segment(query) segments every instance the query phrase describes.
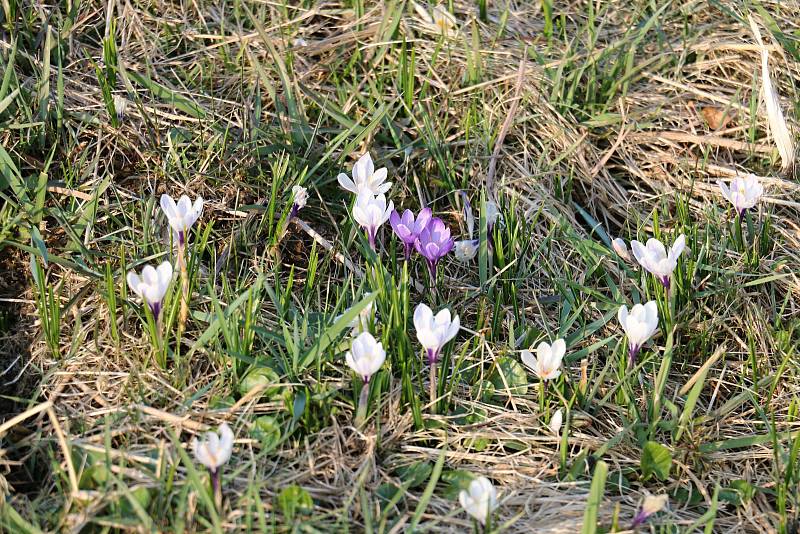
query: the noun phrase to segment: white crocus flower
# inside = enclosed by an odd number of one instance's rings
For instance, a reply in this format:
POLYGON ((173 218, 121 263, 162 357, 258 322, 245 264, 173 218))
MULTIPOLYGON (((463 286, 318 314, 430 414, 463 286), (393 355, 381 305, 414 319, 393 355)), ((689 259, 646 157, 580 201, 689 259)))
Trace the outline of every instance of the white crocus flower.
POLYGON ((307 202, 308 196, 307 188, 299 185, 295 185, 292 189, 292 206, 289 214, 288 219, 291 219, 297 215, 300 209, 304 208, 307 202))
POLYGON ((162 194, 160 201, 161 207, 168 220, 169 225, 171 226, 177 237, 178 242, 181 246, 185 243, 186 235, 193 225, 201 215, 204 201, 200 196, 192 203, 188 196, 182 195, 176 204, 174 200, 169 194, 162 194))
POLYGON ((307 204, 308 195, 307 188, 299 185, 295 185, 292 189, 293 200, 293 204, 297 206, 301 210, 307 204))
POLYGON ((459 502, 467 513, 478 521, 482 525, 486 525, 488 519, 491 514, 498 506, 497 494, 496 490, 490 481, 485 477, 479 477, 471 481, 468 490, 462 490, 459 495, 459 502))
POLYGON ((450 309, 445 308, 441 310, 434 316, 433 311, 426 305, 421 303, 415 308, 413 320, 418 340, 426 351, 429 365, 435 364, 443 347, 457 334, 460 328, 460 323, 458 315, 451 319, 450 309))
POLYGON ((537 354, 535 357, 529 350, 523 350, 521 357, 523 363, 535 373, 540 379, 545 381, 555 379, 559 377, 561 373, 560 367, 564 356, 566 352, 566 344, 564 339, 558 339, 551 345, 545 342, 541 342, 536 349, 537 354))
POLYGON ((113 99, 113 103, 116 116, 119 122, 123 121, 127 108, 128 102, 126 98, 120 95, 114 95, 113 99))
POLYGON ((370 379, 381 367, 385 361, 386 355, 381 342, 377 342, 373 336, 368 332, 363 332, 353 340, 351 350, 346 353, 346 361, 349 367, 361 377, 366 384, 370 379))
POLYGON ((127 281, 132 291, 144 301, 150 308, 155 319, 158 320, 160 313, 163 300, 171 283, 173 274, 173 268, 171 262, 165 261, 160 264, 157 268, 148 265, 143 268, 141 276, 136 274, 134 271, 129 271, 127 275, 127 281))
POLYGON ((445 35, 450 35, 457 26, 457 22, 454 16, 448 11, 446 6, 439 4, 432 9, 432 19, 434 24, 439 30, 439 31, 445 35))
POLYGON ((563 414, 560 408, 553 413, 548 427, 554 434, 559 435, 563 422, 563 414))
POLYGON ((466 262, 471 261, 476 256, 479 247, 478 240, 470 239, 465 240, 456 241, 454 245, 454 254, 459 261, 466 262))
POLYGON ((658 328, 658 311, 656 301, 649 301, 645 305, 637 304, 629 311, 626 305, 621 306, 618 312, 618 319, 624 331, 628 338, 629 346, 629 356, 631 364, 635 363, 638 353, 642 346, 651 338, 658 328))
POLYGON ((660 511, 668 504, 668 497, 666 494, 656 495, 646 495, 641 507, 634 518, 631 529, 635 529, 649 519, 651 516, 660 511))
POLYGON ((375 239, 378 228, 389 219, 390 215, 394 208, 393 202, 389 200, 388 207, 384 193, 374 197, 370 191, 365 190, 358 195, 352 213, 354 219, 367 233, 370 245, 375 250, 375 239))
POLYGON ((342 172, 338 175, 337 179, 342 188, 359 196, 363 192, 368 192, 373 196, 383 195, 388 192, 391 187, 392 183, 385 181, 389 172, 385 167, 375 170, 373 160, 368 152, 359 158, 352 168, 352 179, 342 172))
POLYGON ((628 248, 625 242, 622 238, 615 238, 612 242, 612 247, 619 256, 621 258, 625 261, 631 262, 631 258, 629 253, 628 248))
POLYGON ((717 182, 723 195, 734 207, 741 218, 745 211, 755 206, 763 194, 764 190, 757 176, 752 173, 742 177, 737 177, 732 180, 729 188, 722 180, 717 182))
POLYGON ((645 245, 635 240, 631 242, 631 248, 636 259, 644 269, 656 276, 668 290, 670 287, 670 281, 672 273, 676 267, 678 259, 685 248, 685 235, 681 234, 676 240, 668 252, 662 242, 654 238, 650 238, 645 245))
POLYGON ((228 461, 231 455, 232 451, 234 436, 232 430, 225 422, 219 428, 219 433, 207 432, 200 441, 196 437, 192 441, 192 448, 197 461, 204 465, 213 473, 217 473, 220 467, 228 461))

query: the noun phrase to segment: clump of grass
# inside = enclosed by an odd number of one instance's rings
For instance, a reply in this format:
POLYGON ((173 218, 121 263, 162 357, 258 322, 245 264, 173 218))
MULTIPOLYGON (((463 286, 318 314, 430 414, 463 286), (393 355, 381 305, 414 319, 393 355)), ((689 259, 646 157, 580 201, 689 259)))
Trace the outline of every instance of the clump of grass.
MULTIPOLYGON (((42 371, 42 381, 30 399, 7 393, 25 407, 0 425, 4 465, 10 481, 38 480, 34 493, 7 488, 0 524, 8 532, 62 529, 239 530, 365 530, 617 531, 647 523, 658 529, 734 531, 746 520, 785 533, 797 521, 796 348, 797 215, 791 171, 781 171, 759 98, 762 51, 769 46, 773 93, 793 98, 800 71, 791 6, 775 4, 757 8, 763 43, 754 42, 743 6, 714 4, 707 12, 690 12, 678 5, 580 2, 568 7, 545 1, 535 15, 524 6, 486 2, 382 3, 358 1, 341 5, 241 3, 219 6, 164 4, 156 16, 140 6, 61 6, 44 13, 39 6, 11 3, 0 10, 0 26, 10 37, 1 48, 0 239, 29 278, 27 287, 1 288, 0 298, 20 303, 32 332, 2 331, 2 348, 33 335, 29 367, 42 371), (210 487, 186 447, 192 437, 225 421, 237 432, 223 492, 210 487), (167 259, 174 261, 182 281, 155 316, 120 282, 129 270, 167 259), (392 184, 379 218, 353 217, 355 207, 369 205, 336 185, 366 153, 392 184), (683 234, 687 246, 664 283, 612 250, 612 239, 672 242, 683 234), (393 226, 388 202, 417 213, 427 207, 442 226, 425 244, 461 246, 461 256, 415 252, 393 226), (157 207, 160 194, 177 190, 207 199, 202 227, 178 242, 157 207), (646 346, 632 360, 617 310, 655 301, 659 319, 646 346), (414 313, 420 303, 459 316, 458 332, 437 346, 432 367, 414 313), (746 212, 730 208, 716 182, 755 172, 766 193, 746 212), (352 375, 345 356, 365 330, 385 352, 385 362, 368 377, 352 375), (462 491, 480 505, 484 476, 501 497, 482 522, 481 507, 458 508, 462 491)), ((779 99, 791 132, 797 112, 779 99)))

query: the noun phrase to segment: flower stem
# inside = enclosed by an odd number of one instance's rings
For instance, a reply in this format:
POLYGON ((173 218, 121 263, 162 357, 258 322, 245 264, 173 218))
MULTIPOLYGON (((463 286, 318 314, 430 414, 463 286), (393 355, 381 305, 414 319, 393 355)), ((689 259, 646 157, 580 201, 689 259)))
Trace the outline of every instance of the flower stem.
POLYGON ((155 332, 156 336, 156 348, 158 352, 162 352, 164 350, 163 333, 163 322, 162 315, 164 314, 159 314, 156 318, 155 332))
POLYGON ((431 404, 430 409, 431 414, 436 414, 437 410, 436 403, 437 394, 436 393, 436 363, 431 361, 430 368, 430 392, 429 390, 431 404))
POLYGON ((222 505, 222 492, 220 480, 220 475, 219 468, 215 470, 210 470, 210 474, 212 490, 214 497, 215 504, 218 511, 221 511, 222 505))
POLYGON ((178 330, 178 337, 180 338, 184 330, 188 318, 189 296, 189 279, 186 258, 185 244, 179 244, 178 249, 178 260, 181 276, 182 288, 181 303, 178 330))
POLYGON ((541 413, 545 413, 545 408, 546 392, 547 384, 545 380, 540 380, 539 385, 539 391, 540 409, 541 413))
POLYGON ((739 251, 744 252, 746 244, 745 243, 745 239, 743 227, 744 212, 739 212, 736 218, 734 225, 734 239, 737 247, 739 251))
POLYGON ((369 381, 365 381, 361 390, 360 394, 356 417, 354 422, 356 427, 361 427, 364 423, 366 419, 368 404, 370 385, 369 381))
POLYGON ((639 353, 640 347, 636 346, 633 346, 629 348, 629 365, 630 367, 634 367, 636 365, 638 353, 639 353))

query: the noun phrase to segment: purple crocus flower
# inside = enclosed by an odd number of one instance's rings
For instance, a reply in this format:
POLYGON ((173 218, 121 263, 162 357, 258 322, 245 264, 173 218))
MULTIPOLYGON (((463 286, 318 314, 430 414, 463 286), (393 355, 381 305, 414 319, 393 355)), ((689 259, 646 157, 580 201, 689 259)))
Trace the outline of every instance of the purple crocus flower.
POLYGON ((436 276, 436 269, 438 261, 454 248, 454 241, 450 234, 450 230, 441 219, 437 217, 430 220, 428 224, 420 233, 415 242, 415 248, 421 255, 425 257, 432 279, 435 284, 436 276))
POLYGON ((418 237, 430 222, 432 216, 432 212, 431 208, 423 208, 419 213, 415 219, 413 212, 407 208, 403 213, 401 217, 397 210, 393 210, 390 216, 389 221, 395 233, 403 243, 405 259, 410 259, 412 249, 418 237))

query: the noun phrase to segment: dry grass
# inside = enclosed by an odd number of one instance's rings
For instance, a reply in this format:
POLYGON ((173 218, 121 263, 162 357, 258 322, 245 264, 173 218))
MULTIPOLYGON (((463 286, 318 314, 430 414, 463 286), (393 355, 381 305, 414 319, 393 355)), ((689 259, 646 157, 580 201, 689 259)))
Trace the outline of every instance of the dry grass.
MULTIPOLYGON (((699 499, 674 499, 655 523, 679 532, 703 528, 698 520, 713 509, 713 532, 790 532, 797 519, 797 489, 791 487, 781 515, 776 483, 786 469, 797 469, 788 455, 797 431, 798 360, 796 356, 800 261, 799 188, 792 173, 783 175, 759 96, 760 57, 741 3, 597 2, 593 31, 588 2, 555 7, 556 34, 549 40, 539 2, 490 3, 487 22, 478 21, 474 3, 453 2, 459 30, 446 39, 408 3, 369 3, 362 9, 334 2, 306 2, 304 8, 273 3, 81 3, 73 16, 63 7, 21 4, 18 33, 4 25, 0 47, 6 62, 16 33, 18 47, 13 80, 27 95, 5 112, 1 142, 26 177, 47 169, 50 186, 41 233, 53 259, 47 269, 48 282, 59 288, 63 310, 59 354, 54 356, 42 335, 26 245, 11 214, 1 210, 0 236, 4 237, 0 353, 6 418, 51 401, 58 425, 43 410, 0 432, 0 491, 25 520, 51 531, 149 530, 135 512, 128 524, 112 513, 131 488, 150 487, 152 531, 206 530, 196 519, 203 509, 176 450, 194 435, 227 420, 237 435, 234 460, 226 472, 223 529, 259 531, 258 510, 265 511, 269 530, 281 524, 276 495, 291 483, 301 485, 314 499, 314 510, 302 520, 309 529, 362 531, 383 512, 375 493, 382 483, 403 484, 397 468, 444 457, 445 468, 489 475, 502 492, 499 522, 510 532, 579 532, 594 462, 584 460, 622 434, 601 456, 613 472, 630 475, 630 487, 608 487, 598 514, 601 524, 627 526, 646 493, 700 492, 699 499), (361 431, 352 426, 351 380, 340 356, 285 387, 320 394, 307 408, 325 415, 270 450, 251 435, 257 417, 287 414, 283 401, 237 394, 232 359, 219 339, 190 354, 181 369, 160 370, 131 303, 123 301, 122 275, 139 257, 155 261, 170 239, 152 201, 163 192, 206 198, 204 224, 214 223, 203 257, 183 354, 205 333, 212 308, 207 282, 224 302, 248 289, 259 275, 281 293, 292 279, 288 302, 304 314, 328 313, 341 294, 354 295, 361 282, 335 255, 320 248, 316 279, 308 285, 312 238, 294 224, 275 255, 263 217, 251 205, 268 203, 275 176, 284 176, 278 195, 304 175, 312 196, 302 218, 356 265, 361 262, 334 177, 366 149, 391 170, 395 206, 433 205, 454 226, 464 230, 454 189, 475 193, 485 186, 493 152, 497 154, 491 192, 518 213, 529 245, 506 273, 518 296, 518 306, 474 296, 479 283, 476 267, 446 261, 441 299, 459 312, 466 329, 455 347, 478 377, 514 348, 508 341, 528 328, 555 335, 578 302, 585 304, 575 329, 603 319, 616 301, 651 292, 604 247, 602 235, 646 238, 654 233, 693 228, 699 240, 691 259, 703 263, 685 289, 693 298, 679 311, 674 360, 664 394, 680 413, 687 392, 679 391, 719 346, 724 355, 710 365, 692 423, 679 441, 663 430, 659 438, 672 449, 675 461, 668 481, 638 480, 641 445, 630 419, 632 407, 613 396, 616 340, 583 354, 600 386, 588 406, 574 405, 566 455, 574 477, 560 468, 559 440, 546 431, 537 393, 486 400, 479 394, 480 378, 455 387, 453 406, 486 416, 468 425, 451 414, 419 429, 403 399, 400 376, 389 376, 371 425, 361 431), (730 217, 715 180, 749 172, 762 175, 767 193, 756 219, 770 219, 774 245, 753 264, 727 244, 730 217), (101 62, 108 20, 115 20, 120 70, 115 92, 129 101, 122 124, 112 125, 92 61, 101 62), (28 128, 39 117, 33 90, 42 86, 44 20, 58 33, 66 54, 61 77, 50 61, 50 107, 63 118, 28 128), (81 476, 88 451, 109 458, 113 479, 102 485, 86 485, 81 476), (107 262, 117 276, 119 343, 113 339, 102 272, 107 262), (716 501, 715 491, 743 478, 761 490, 740 506, 716 501), (414 50, 412 110, 404 107, 404 42, 414 50), (99 203, 91 225, 70 236, 95 197, 99 203), (69 463, 56 433, 60 427, 73 451, 69 463), (732 442, 770 434, 770 424, 782 438, 732 442), (760 382, 751 380, 751 353, 755 354, 760 382), (149 87, 134 75, 147 77, 163 89, 149 87)), ((782 33, 783 44, 764 26, 775 81, 791 131, 795 132, 800 71, 800 5, 791 1, 761 3, 782 33)), ((465 531, 472 524, 440 484, 421 514, 420 525, 430 531, 465 531)), ((409 529, 427 480, 409 489, 381 528, 397 532, 409 529)), ((286 316, 273 299, 264 297, 256 317, 260 327, 281 336, 286 316)), ((577 337, 572 352, 620 335, 613 314, 605 327, 577 337)), ((564 371, 572 383, 580 380, 580 358, 564 371)), ((259 338, 253 353, 275 354, 268 340, 259 338)), ((645 381, 653 381, 658 366, 641 370, 645 381)), ((646 411, 645 397, 630 401, 646 411)))

